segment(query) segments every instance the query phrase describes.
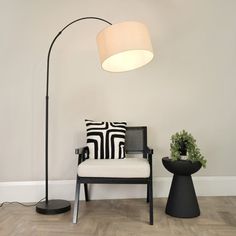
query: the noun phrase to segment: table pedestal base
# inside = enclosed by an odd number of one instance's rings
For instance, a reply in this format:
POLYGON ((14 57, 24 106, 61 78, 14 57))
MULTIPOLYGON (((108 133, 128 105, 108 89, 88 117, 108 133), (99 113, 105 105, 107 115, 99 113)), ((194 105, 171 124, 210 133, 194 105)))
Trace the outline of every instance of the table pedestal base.
POLYGON ((186 176, 178 175, 174 175, 173 177, 170 191, 166 207, 166 214, 168 214, 175 217, 186 218, 191 218, 196 217, 200 215, 200 211, 197 199, 192 180, 191 175, 186 176))

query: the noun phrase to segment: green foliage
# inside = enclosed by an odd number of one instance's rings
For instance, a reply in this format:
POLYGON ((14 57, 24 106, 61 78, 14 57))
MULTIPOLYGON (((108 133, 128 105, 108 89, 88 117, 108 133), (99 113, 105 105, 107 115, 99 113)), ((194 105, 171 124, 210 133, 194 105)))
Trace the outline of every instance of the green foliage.
POLYGON ((206 165, 206 159, 205 161, 204 156, 201 155, 200 150, 197 146, 196 141, 191 134, 184 130, 171 136, 171 141, 172 141, 170 145, 171 157, 173 161, 180 160, 181 158, 181 148, 186 147, 187 153, 187 160, 189 160, 193 162, 198 161, 199 161, 205 169, 206 165))

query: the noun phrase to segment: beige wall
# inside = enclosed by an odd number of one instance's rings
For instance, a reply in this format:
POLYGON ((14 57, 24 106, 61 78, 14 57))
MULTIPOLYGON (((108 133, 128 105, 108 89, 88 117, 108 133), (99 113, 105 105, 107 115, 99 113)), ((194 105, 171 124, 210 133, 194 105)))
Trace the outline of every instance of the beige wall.
POLYGON ((148 125, 150 146, 155 149, 154 176, 167 176, 168 174, 162 166, 160 158, 169 154, 170 135, 184 128, 193 134, 208 162, 207 169, 199 171, 197 175, 210 176, 236 176, 236 161, 234 147, 236 143, 236 107, 234 103, 236 99, 236 13, 236 1, 232 0, 184 0, 161 1, 155 0, 102 0, 98 1, 58 0, 43 1, 17 0, 1 0, 0 15, 1 32, 0 37, 0 106, 1 110, 0 123, 0 181, 42 180, 44 176, 44 105, 47 50, 52 39, 63 26, 74 19, 85 16, 97 16, 102 17, 114 23, 127 20, 137 20, 148 24, 151 34, 156 58, 146 67, 126 73, 113 74, 102 71, 99 64, 95 39, 97 33, 107 25, 97 21, 84 21, 70 27, 58 40, 53 49, 51 61, 50 102, 50 179, 66 180, 75 178, 76 168, 75 147, 82 146, 85 142, 85 118, 101 120, 126 120, 131 125, 148 125))

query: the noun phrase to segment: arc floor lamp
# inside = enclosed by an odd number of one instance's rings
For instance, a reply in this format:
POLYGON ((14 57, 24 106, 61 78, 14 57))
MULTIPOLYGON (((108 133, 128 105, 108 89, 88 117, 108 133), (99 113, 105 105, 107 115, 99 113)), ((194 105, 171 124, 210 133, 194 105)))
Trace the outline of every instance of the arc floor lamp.
POLYGON ((98 17, 83 17, 73 21, 68 24, 60 31, 58 33, 53 40, 49 48, 47 59, 47 68, 46 91, 46 112, 45 135, 45 201, 38 203, 36 207, 36 212, 43 214, 57 214, 69 211, 71 207, 69 202, 65 200, 48 200, 48 142, 49 120, 49 70, 51 50, 55 42, 62 32, 67 29, 70 25, 83 20, 98 20, 110 24, 97 35, 97 42, 102 68, 107 71, 112 72, 120 72, 132 70, 142 66, 151 61, 153 57, 153 52, 148 30, 145 25, 139 22, 131 21, 124 22, 112 25, 109 21, 98 17))

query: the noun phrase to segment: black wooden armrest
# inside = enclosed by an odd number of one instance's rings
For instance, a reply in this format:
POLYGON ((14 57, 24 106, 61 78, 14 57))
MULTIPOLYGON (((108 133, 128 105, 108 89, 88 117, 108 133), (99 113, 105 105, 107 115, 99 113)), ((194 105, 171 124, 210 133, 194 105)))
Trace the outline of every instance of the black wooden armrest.
POLYGON ((145 151, 147 154, 151 154, 152 156, 153 153, 153 149, 152 149, 148 147, 145 149, 145 151))
POLYGON ((147 154, 147 158, 149 163, 151 167, 152 170, 152 161, 153 149, 150 149, 148 146, 145 151, 147 154))
POLYGON ((77 154, 79 158, 78 160, 78 164, 79 164, 84 161, 84 160, 88 158, 89 150, 87 146, 79 148, 77 148, 75 150, 75 154, 77 154))
POLYGON ((87 151, 85 150, 89 148, 86 146, 78 148, 75 149, 75 154, 79 154, 77 155, 82 154, 84 154, 82 153, 87 151))

